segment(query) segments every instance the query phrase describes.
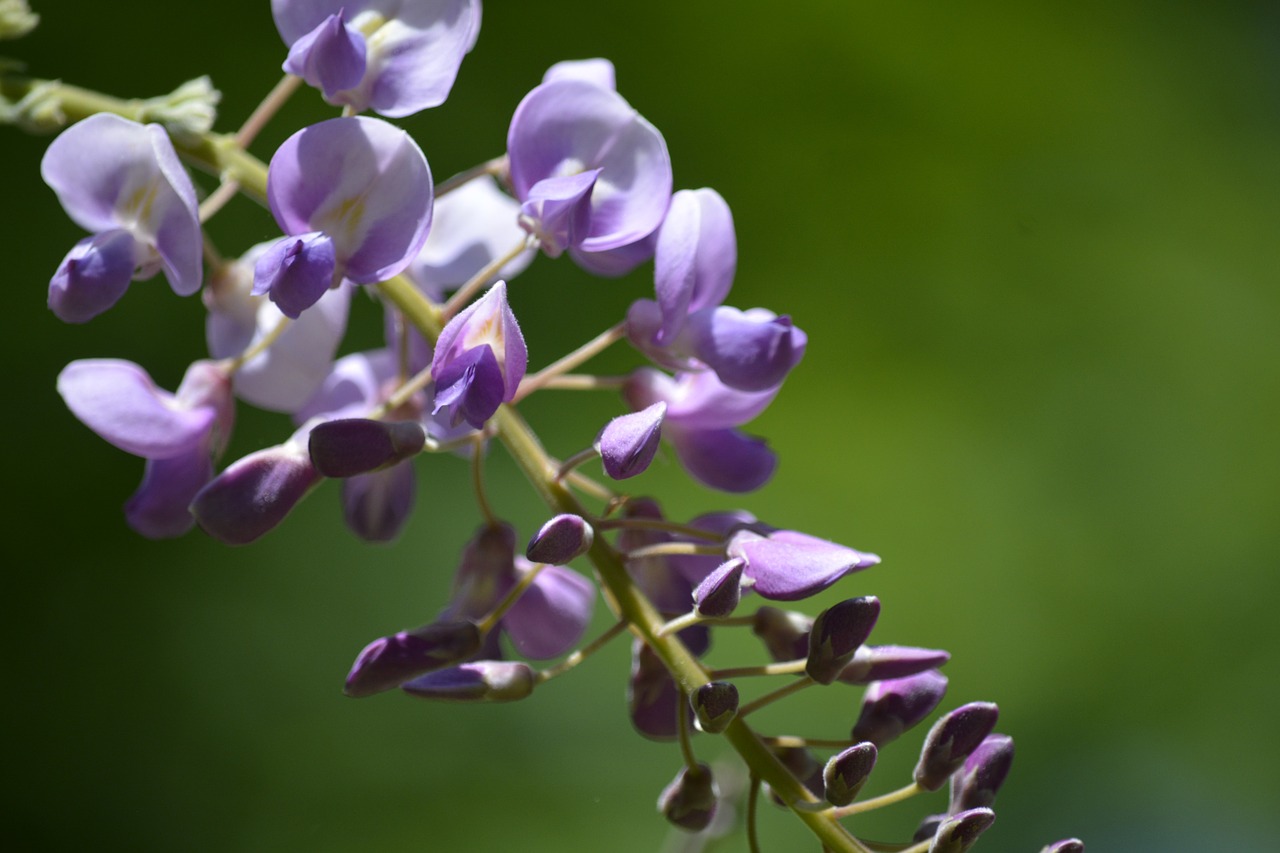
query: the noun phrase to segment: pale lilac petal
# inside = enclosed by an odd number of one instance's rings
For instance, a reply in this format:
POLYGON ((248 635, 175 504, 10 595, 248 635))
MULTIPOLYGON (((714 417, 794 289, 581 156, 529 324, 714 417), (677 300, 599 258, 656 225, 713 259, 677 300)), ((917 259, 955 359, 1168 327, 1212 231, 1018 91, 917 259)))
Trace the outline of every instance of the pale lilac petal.
MULTIPOLYGON (((460 287, 491 262, 507 253, 527 237, 518 223, 520 204, 500 190, 493 178, 483 177, 468 182, 437 200, 430 233, 421 251, 406 271, 416 284, 439 302, 446 291, 460 287)), ((487 285, 500 280, 509 280, 524 270, 535 256, 534 250, 526 250, 504 266, 487 285)))
POLYGON ((48 304, 53 313, 64 322, 83 323, 112 307, 127 290, 138 264, 138 246, 133 236, 127 230, 115 229, 82 239, 67 255, 50 282, 48 304))
POLYGON ((776 388, 803 356, 808 337, 793 325, 789 317, 778 317, 768 310, 756 308, 745 312, 727 306, 702 309, 688 319, 693 354, 714 371, 723 384, 740 391, 761 392, 776 388))
POLYGON ((673 195, 668 210, 656 237, 655 256, 655 289, 663 320, 657 342, 669 343, 680 330, 689 315, 700 309, 719 305, 728 294, 736 271, 737 255, 736 237, 731 212, 721 196, 713 190, 704 188, 697 190, 681 190, 673 195))
POLYGON ((327 100, 332 100, 338 91, 358 86, 366 71, 366 42, 363 35, 349 27, 344 19, 343 9, 331 15, 307 34, 293 43, 283 67, 284 72, 302 77, 310 85, 321 90, 327 100))
POLYGON ((333 241, 326 233, 316 231, 293 237, 287 237, 270 246, 256 262, 252 294, 256 296, 267 294, 283 314, 292 319, 297 319, 303 311, 315 304, 335 283, 337 265, 333 241))
POLYGON ((412 462, 404 462, 383 470, 351 477, 343 481, 342 496, 345 522, 350 530, 365 541, 389 542, 399 534, 412 512, 416 493, 416 476, 412 462))
POLYGON ((273 215, 285 234, 295 236, 321 230, 332 239, 339 268, 347 278, 360 284, 376 283, 398 274, 415 258, 425 242, 431 225, 433 193, 431 173, 421 150, 404 131, 377 119, 363 117, 335 118, 306 128, 290 137, 272 157, 268 175, 268 197, 273 215))
POLYGON ((125 504, 125 515, 129 526, 142 535, 154 539, 173 538, 183 535, 194 526, 195 521, 188 508, 195 495, 211 478, 214 472, 209 447, 198 446, 191 450, 169 458, 147 460, 142 482, 137 490, 125 504))
POLYGON ((546 83, 558 80, 581 80, 608 90, 616 90, 616 78, 614 65, 611 61, 601 58, 580 60, 567 60, 553 64, 544 74, 542 82, 546 83))
POLYGON ((500 366, 492 348, 487 345, 467 350, 444 366, 435 377, 436 389, 432 414, 438 414, 443 410, 451 412, 451 424, 456 426, 464 421, 476 429, 481 429, 485 423, 497 410, 503 401, 505 384, 500 366))
POLYGON ((558 566, 547 566, 541 570, 531 585, 504 616, 502 622, 505 631, 520 655, 534 659, 549 659, 567 652, 580 641, 590 621, 595 598, 595 586, 584 577, 569 569, 558 566))
POLYGON ((654 257, 655 236, 651 234, 636 241, 615 248, 597 252, 589 252, 576 248, 571 248, 569 252, 575 263, 583 269, 598 276, 614 278, 621 277, 654 257))
POLYGON ((407 693, 416 697, 444 701, 469 702, 504 702, 522 699, 530 695, 538 682, 531 667, 524 662, 496 660, 476 660, 448 669, 428 673, 405 683, 401 688, 407 693))
POLYGON ((757 392, 740 391, 725 385, 710 371, 680 374, 674 379, 652 369, 642 369, 633 373, 624 389, 624 395, 633 408, 642 408, 660 399, 668 403, 667 421, 690 429, 703 430, 716 430, 740 426, 754 418, 770 404, 779 389, 775 388, 757 392))
POLYGON ((184 405, 173 395, 156 387, 148 374, 139 366, 127 361, 111 359, 88 359, 71 362, 58 376, 57 387, 65 402, 78 419, 109 443, 129 453, 149 459, 170 457, 190 451, 205 441, 217 416, 213 407, 204 406, 193 408, 184 405))
POLYGON ((334 419, 348 417, 367 417, 369 411, 383 399, 385 387, 396 377, 397 359, 394 353, 386 349, 363 353, 354 353, 338 360, 311 399, 294 414, 295 422, 301 423, 316 418, 334 419))
POLYGON ((693 430, 671 429, 668 434, 682 464, 694 478, 708 486, 727 492, 742 493, 758 489, 770 479, 777 465, 777 458, 764 439, 747 435, 735 429, 709 430, 693 430))
POLYGON ((828 587, 847 574, 879 563, 879 557, 818 538, 793 531, 776 531, 765 538, 749 531, 736 534, 728 548, 729 555, 747 560, 747 567, 744 574, 755 582, 754 589, 764 597, 775 600, 795 600, 812 595, 828 587))
POLYGON ((631 303, 626 316, 626 333, 628 341, 654 364, 673 371, 699 371, 704 366, 680 345, 684 343, 680 336, 665 344, 657 343, 661 333, 663 320, 660 306, 654 300, 640 299, 631 303))

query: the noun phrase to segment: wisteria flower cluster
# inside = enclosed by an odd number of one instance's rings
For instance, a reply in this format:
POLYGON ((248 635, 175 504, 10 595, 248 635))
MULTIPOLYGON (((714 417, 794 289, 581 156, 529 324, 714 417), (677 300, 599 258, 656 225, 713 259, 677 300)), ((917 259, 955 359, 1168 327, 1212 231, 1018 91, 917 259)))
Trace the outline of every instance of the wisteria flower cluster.
MULTIPOLYGON (((222 135, 188 119, 201 110, 160 110, 168 122, 147 122, 138 105, 42 81, 25 81, 70 122, 43 156, 42 175, 69 216, 89 233, 53 269, 47 304, 64 322, 84 323, 124 301, 130 283, 162 274, 179 297, 202 293, 209 356, 190 365, 176 392, 159 389, 142 366, 111 358, 72 361, 56 380, 70 413, 107 442, 145 460, 142 482, 125 507, 125 521, 146 538, 182 536, 194 528, 234 546, 266 536, 326 480, 339 480, 343 519, 355 537, 392 541, 412 519, 418 466, 451 464, 419 457, 453 455, 472 468, 481 523, 458 559, 452 595, 416 627, 390 631, 357 652, 343 688, 353 698, 399 690, 410 697, 458 702, 523 700, 623 633, 631 636, 631 669, 624 682, 630 721, 644 738, 675 742, 673 782, 655 795, 659 813, 678 828, 711 836, 734 828, 716 816, 745 811, 749 844, 756 850, 754 803, 763 786, 831 851, 899 850, 956 853, 970 848, 996 817, 991 806, 1012 765, 1013 741, 997 731, 998 707, 981 701, 950 708, 929 725, 912 778, 888 794, 862 797, 880 751, 929 719, 945 700, 947 651, 871 641, 882 605, 872 594, 847 598, 811 616, 794 605, 880 563, 879 556, 734 509, 675 519, 624 482, 643 474, 665 441, 691 477, 725 494, 746 494, 767 484, 779 462, 773 447, 743 429, 774 401, 805 353, 807 336, 786 313, 727 305, 738 263, 734 219, 727 201, 711 188, 675 189, 665 138, 619 93, 614 66, 604 58, 559 62, 514 106, 503 155, 438 185, 421 146, 390 121, 443 103, 480 30, 480 0, 270 0, 282 48, 283 82, 235 135, 222 135), (537 255, 570 260, 591 274, 614 278, 651 265, 653 287, 595 339, 566 353, 530 354, 507 292, 537 255), (624 406, 610 422, 581 424, 581 446, 549 456, 518 408, 531 393, 619 390, 624 406), (861 707, 840 740, 759 730, 752 713, 818 684, 861 687, 861 707), (500 517, 484 493, 484 461, 490 445, 505 446, 545 506, 546 524, 521 534, 500 517), (945 811, 924 818, 914 838, 889 846, 859 839, 845 819, 945 786, 951 794, 945 811), (203 225, 238 191, 268 206, 280 235, 229 258, 212 249, 203 225), (304 81, 342 114, 294 132, 263 164, 246 150, 275 109, 304 81), (222 459, 241 402, 286 415, 280 443, 228 462, 222 459), (747 765, 748 808, 729 809, 698 743, 722 736, 747 765), (385 312, 385 346, 339 356, 354 293, 363 288, 385 312), (760 659, 714 669, 702 661, 716 634, 748 630, 760 639, 760 659), (628 341, 642 363, 624 377, 575 372, 606 347, 628 341), (616 621, 602 636, 583 642, 601 589, 616 621), (187 165, 222 177, 202 202, 187 165), (764 676, 783 680, 775 690, 750 690, 764 676)), ((1070 838, 1044 848, 1059 853, 1084 849, 1070 838)))

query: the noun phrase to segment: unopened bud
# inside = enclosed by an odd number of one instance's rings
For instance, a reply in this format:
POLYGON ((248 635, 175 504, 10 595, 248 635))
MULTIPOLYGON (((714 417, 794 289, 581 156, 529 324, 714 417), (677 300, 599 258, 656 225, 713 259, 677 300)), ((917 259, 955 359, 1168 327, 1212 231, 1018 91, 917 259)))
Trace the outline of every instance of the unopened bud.
POLYGON ((329 478, 346 478, 383 469, 416 455, 425 445, 426 433, 421 424, 415 421, 398 421, 390 422, 359 418, 344 418, 318 424, 310 432, 309 451, 312 462, 319 473, 329 478))
POLYGON ((829 760, 823 771, 824 793, 827 801, 836 806, 843 806, 852 803, 869 777, 877 758, 877 750, 874 744, 864 741, 841 752, 829 760))
POLYGON ((690 697, 690 702, 702 730, 709 733, 716 734, 724 731, 735 716, 739 705, 739 694, 736 686, 728 682, 710 682, 697 689, 690 697))
POLYGON ((665 402, 657 402, 638 412, 617 417, 610 421, 601 431, 594 444, 595 449, 600 453, 605 472, 611 479, 620 480, 635 476, 646 470, 655 456, 661 438, 661 425, 665 416, 667 407, 665 402))
POLYGON ((812 618, 802 613, 781 610, 770 606, 763 606, 757 610, 753 624, 753 631, 762 641, 773 660, 780 662, 802 659, 808 655, 809 633, 813 623, 812 618))
POLYGON ((167 95, 141 101, 138 117, 139 122, 155 122, 163 125, 175 139, 193 141, 211 130, 216 119, 221 93, 213 87, 211 80, 208 76, 202 76, 186 82, 167 95))
POLYGON ((975 808, 991 806, 1010 769, 1014 756, 1014 743, 1011 737, 1001 734, 992 734, 987 736, 965 761, 961 769, 951 776, 950 804, 949 811, 955 813, 975 808))
POLYGON ((522 699, 530 695, 536 684, 534 672, 527 664, 517 661, 473 661, 451 668, 428 673, 402 685, 404 692, 417 697, 441 701, 464 702, 507 702, 522 699))
POLYGON ((0 0, 0 39, 15 39, 25 35, 35 28, 39 21, 39 15, 31 13, 27 0, 0 0))
POLYGON ((468 658, 480 649, 481 637, 477 627, 471 622, 433 623, 413 631, 402 632, 375 640, 360 652, 347 677, 344 692, 351 697, 364 697, 399 686, 412 678, 468 658))
POLYGON ((945 817, 940 823, 932 843, 929 848, 929 853, 965 853, 975 844, 979 836, 991 826, 995 819, 995 814, 990 808, 977 808, 945 817))
POLYGON ((1085 846, 1081 839, 1071 838, 1058 841, 1046 846, 1042 849, 1041 853, 1084 853, 1085 846))
POLYGON ((921 788, 931 791, 939 789, 977 748, 992 730, 998 718, 998 707, 992 703, 976 702, 964 705, 946 714, 936 722, 925 739, 920 758, 914 772, 914 779, 921 788))
POLYGON ((914 676, 874 682, 866 690, 859 719, 852 730, 851 739, 861 741, 871 741, 881 748, 920 722, 937 707, 943 697, 948 683, 946 677, 932 669, 914 676))
POLYGON ((823 611, 816 619, 810 632, 809 647, 805 670, 807 675, 819 684, 831 684, 852 659, 855 652, 870 635, 880 612, 880 601, 872 595, 843 601, 823 611))
POLYGON ((915 843, 931 840, 936 837, 937 830, 942 821, 948 817, 947 813, 929 815, 922 819, 911 839, 915 843))
POLYGON ((554 565, 565 565, 588 551, 592 545, 594 536, 593 528, 580 516, 573 514, 560 514, 545 523, 527 545, 526 556, 530 561, 554 565))
POLYGON ((254 541, 278 525, 320 479, 305 449, 292 440, 285 444, 251 453, 229 466, 197 493, 190 507, 191 513, 206 532, 227 544, 240 545, 254 541))
POLYGON ((714 818, 718 801, 718 791, 709 767, 700 763, 695 770, 684 766, 672 782, 661 792, 657 805, 660 811, 669 822, 683 829, 695 832, 705 829, 714 818))
POLYGON ((745 563, 739 559, 730 559, 714 570, 698 585, 693 594, 696 609, 700 615, 713 618, 727 617, 736 609, 741 597, 741 578, 745 563))
POLYGON ((863 645, 857 649, 852 659, 837 676, 837 680, 849 684, 865 684, 875 681, 904 678, 945 664, 951 658, 947 651, 890 645, 882 646, 863 645))

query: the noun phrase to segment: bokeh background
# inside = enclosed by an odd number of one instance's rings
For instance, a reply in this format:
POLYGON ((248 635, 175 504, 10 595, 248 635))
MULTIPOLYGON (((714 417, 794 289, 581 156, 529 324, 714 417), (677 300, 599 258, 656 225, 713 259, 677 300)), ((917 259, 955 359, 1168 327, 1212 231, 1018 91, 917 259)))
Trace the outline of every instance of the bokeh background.
MULTIPOLYGON (((735 209, 741 260, 732 303, 788 311, 812 338, 806 360, 752 430, 769 437, 783 461, 771 486, 738 500, 693 485, 669 456, 639 482, 677 516, 740 504, 766 519, 881 553, 884 565, 846 581, 818 603, 874 592, 885 604, 877 640, 951 649, 951 702, 995 699, 1019 753, 984 850, 1022 851, 1077 834, 1095 851, 1275 850, 1280 566, 1280 7, 1268 1, 853 4, 837 2, 493 3, 448 104, 407 121, 440 178, 502 152, 510 112, 554 60, 606 55, 617 64, 621 92, 666 134, 679 187, 715 186, 735 209)), ((355 702, 339 692, 348 663, 368 639, 428 620, 444 600, 458 550, 477 522, 464 467, 452 458, 422 459, 419 514, 395 547, 362 547, 342 528, 335 487, 322 488, 281 529, 248 548, 226 549, 196 532, 176 542, 145 542, 126 528, 120 510, 143 468, 78 425, 54 393, 55 374, 74 357, 135 359, 170 389, 203 347, 203 309, 157 282, 135 285, 117 309, 80 328, 60 325, 44 307, 47 278, 79 234, 37 177, 44 140, 1 128, 0 239, 9 312, 0 344, 6 366, 3 629, 8 641, 5 833, 22 850, 241 851, 460 850, 675 851, 652 802, 679 763, 676 749, 635 737, 624 715, 625 649, 619 645, 517 706, 435 706, 392 694, 355 702)), ((0 52, 27 62, 31 73, 134 96, 156 95, 204 72, 225 92, 220 128, 232 130, 276 80, 284 55, 265 2, 49 1, 39 30, 0 52)), ((565 260, 540 260, 516 282, 512 297, 539 366, 596 333, 652 286, 647 268, 622 281, 592 280, 565 260)), ((572 453, 619 407, 612 395, 544 394, 528 402, 528 415, 555 453, 572 453)), ((831 687, 760 718, 778 731, 841 737, 855 716, 858 692, 831 687)), ((526 535, 542 514, 500 451, 488 466, 496 503, 526 535)), ((239 199, 211 225, 228 254, 275 233, 266 213, 239 199)), ((264 159, 292 129, 333 112, 304 90, 254 147, 264 159)), ((286 437, 284 419, 243 411, 229 459, 286 437)), ((871 838, 901 838, 941 800, 896 807, 859 824, 871 838)), ((764 811, 766 850, 810 849, 806 833, 784 813, 764 811)), ((884 752, 874 791, 898 787, 914 761, 918 736, 884 752)), ((376 307, 362 300, 347 351, 377 343, 376 307)), ((716 661, 754 658, 752 642, 724 638, 716 661)), ((622 348, 601 361, 605 371, 626 369, 633 356, 622 348)), ((740 833, 716 849, 746 849, 740 833)))

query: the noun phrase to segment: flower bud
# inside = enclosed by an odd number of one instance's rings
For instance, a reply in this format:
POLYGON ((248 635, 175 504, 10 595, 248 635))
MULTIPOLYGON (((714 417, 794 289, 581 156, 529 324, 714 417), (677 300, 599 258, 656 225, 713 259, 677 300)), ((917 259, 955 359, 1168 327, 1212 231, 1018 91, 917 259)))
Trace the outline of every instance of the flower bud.
POLYGON ((425 445, 426 433, 421 424, 415 421, 396 421, 390 422, 359 418, 343 418, 318 424, 311 431, 308 444, 311 460, 317 471, 325 477, 346 478, 387 468, 420 452, 425 445))
POLYGON ((949 816, 945 813, 929 815, 922 819, 911 839, 915 843, 932 840, 936 836, 938 828, 942 821, 949 816))
POLYGON ((431 370, 436 386, 434 415, 445 409, 453 426, 464 421, 479 430, 503 402, 511 402, 527 370, 527 348, 515 317, 508 304, 505 282, 497 282, 482 296, 449 321, 441 333, 435 348, 431 370))
POLYGON ((929 848, 929 853, 965 853, 975 844, 979 836, 991 826, 995 819, 995 813, 990 808, 977 808, 945 817, 940 823, 932 843, 929 848))
POLYGON ((998 708, 994 703, 974 702, 962 706, 946 714, 935 723, 926 738, 919 761, 914 772, 915 781, 923 789, 933 791, 941 787, 953 773, 961 767, 969 755, 974 752, 992 730, 998 718, 998 708))
POLYGON ((293 508, 320 479, 301 443, 292 439, 285 444, 251 453, 229 466, 196 494, 190 508, 199 525, 212 536, 228 544, 239 545, 254 541, 278 525, 293 508))
POLYGON ((723 733, 736 714, 739 703, 739 694, 736 686, 728 682, 711 682, 701 686, 690 697, 690 702, 702 730, 712 734, 723 733))
POLYGON ((525 556, 531 561, 553 565, 565 565, 591 548, 594 536, 593 528, 579 515, 564 513, 556 516, 544 524, 528 544, 525 556))
POLYGON ((1084 853, 1085 847, 1084 843, 1080 840, 1075 838, 1071 838, 1058 841, 1046 846, 1042 849, 1041 853, 1084 853))
POLYGON ((600 454, 605 472, 611 479, 620 480, 636 476, 648 468, 656 453, 661 437, 661 426, 667 410, 667 403, 660 401, 639 411, 614 418, 603 428, 593 444, 600 454))
POLYGON ((814 621, 808 616, 798 612, 781 610, 770 606, 763 606, 757 610, 753 624, 753 631, 762 641, 773 660, 780 662, 802 659, 808 655, 809 633, 814 621))
POLYGON ((679 690, 663 663, 648 646, 637 640, 633 645, 632 664, 627 693, 629 714, 632 724, 639 734, 651 740, 664 741, 672 740, 677 736, 679 721, 678 714, 692 715, 692 710, 687 702, 683 701, 679 690))
POLYGON ((31 12, 27 0, 0 0, 0 39, 15 39, 25 35, 35 28, 39 21, 39 15, 31 12))
POLYGON ((865 684, 875 681, 903 678, 936 668, 947 662, 951 656, 945 651, 892 645, 880 646, 863 645, 857 649, 852 659, 837 676, 838 681, 849 684, 865 684))
POLYGON ((657 805, 660 811, 669 822, 683 829, 695 832, 705 829, 711 822, 715 815, 718 799, 718 791, 709 767, 705 764, 699 764, 696 770, 684 766, 672 782, 661 792, 657 805))
POLYGON ((843 601, 825 610, 816 618, 810 633, 809 646, 805 670, 807 675, 819 684, 831 684, 852 659, 855 652, 870 635, 880 612, 880 601, 872 595, 843 601))
POLYGON ((696 609, 700 615, 714 618, 725 617, 731 614, 738 604, 741 596, 741 576, 745 564, 740 559, 731 559, 724 563, 713 571, 698 585, 693 594, 696 609))
POLYGON ((453 668, 430 672, 402 685, 404 692, 421 698, 455 702, 505 702, 523 699, 531 694, 536 684, 534 672, 527 664, 517 661, 473 661, 453 668))
POLYGON ((1010 769, 1014 755, 1014 743, 1011 737, 1001 734, 988 735, 966 760, 962 768, 951 776, 950 804, 949 811, 955 813, 975 808, 991 806, 1010 769))
POLYGON ((932 669, 916 676, 875 682, 867 687, 859 719, 852 730, 851 739, 859 741, 871 741, 881 748, 924 719, 940 703, 947 686, 947 678, 932 669))
POLYGON ((874 767, 878 754, 875 745, 869 742, 863 742, 845 750, 830 759, 824 768, 823 775, 825 796, 828 802, 836 806, 843 806, 853 802, 874 767))
POLYGON ((466 659, 479 650, 481 639, 477 626, 470 622, 433 623, 413 631, 401 632, 376 640, 365 647, 358 656, 347 677, 343 693, 349 696, 360 698, 397 687, 412 678, 466 659))

